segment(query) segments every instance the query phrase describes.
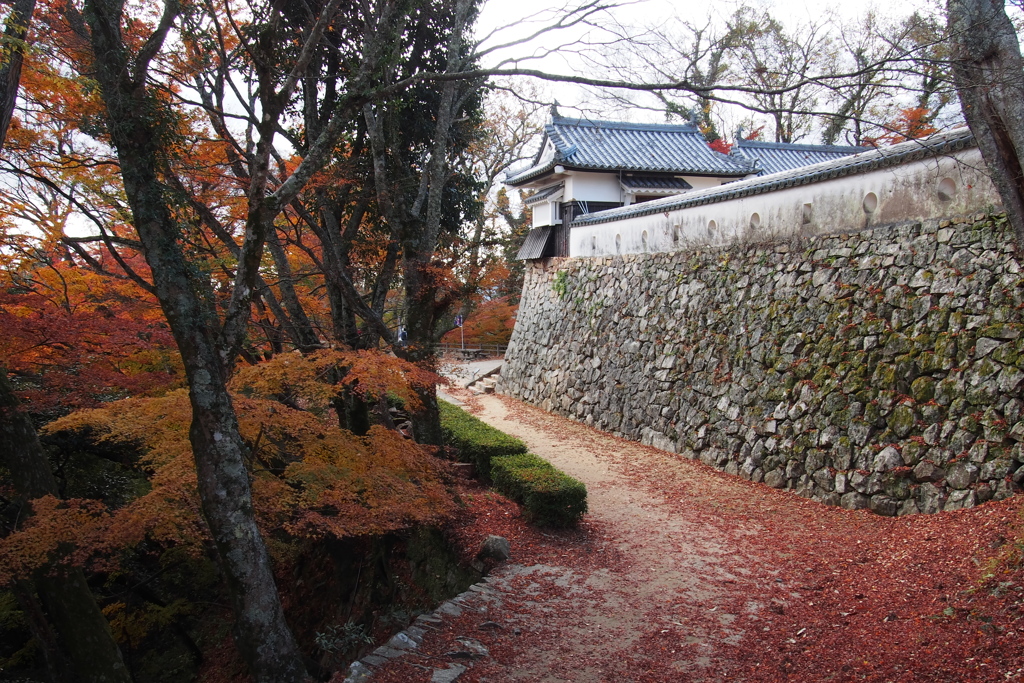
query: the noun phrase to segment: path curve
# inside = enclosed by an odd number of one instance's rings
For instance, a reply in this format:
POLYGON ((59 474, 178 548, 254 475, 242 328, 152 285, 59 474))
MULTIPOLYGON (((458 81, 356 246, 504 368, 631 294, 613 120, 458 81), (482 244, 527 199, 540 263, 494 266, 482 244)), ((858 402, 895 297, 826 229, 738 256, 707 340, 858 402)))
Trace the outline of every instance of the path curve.
MULTIPOLYGON (((955 597, 954 584, 967 582, 973 558, 958 545, 960 536, 972 535, 967 544, 986 541, 982 526, 1007 525, 1017 509, 1009 505, 976 514, 893 519, 832 508, 723 473, 694 460, 617 438, 502 396, 457 394, 480 419, 525 441, 530 450, 587 485, 590 510, 579 533, 542 533, 543 549, 513 547, 513 558, 487 578, 494 593, 466 601, 421 648, 421 680, 396 664, 391 678, 384 669, 381 681, 448 680, 432 677, 457 636, 475 638, 489 650, 488 657, 470 662, 458 682, 622 682, 776 680, 847 680, 848 671, 858 670, 857 680, 895 680, 917 653, 929 657, 928 641, 904 632, 910 623, 926 623, 955 597), (915 535, 925 539, 940 557, 946 543, 957 562, 920 561, 923 576, 919 582, 900 573, 916 565, 889 550, 915 535), (861 649, 881 647, 866 641, 836 653, 844 633, 873 633, 897 652, 890 660, 871 661, 861 649), (887 572, 906 589, 902 607, 869 572, 887 572), (942 536, 951 519, 967 530, 942 536), (931 581, 941 589, 924 596, 913 591, 933 588, 931 581)), ((920 680, 961 680, 962 670, 945 677, 940 667, 920 680)))
POLYGON ((590 520, 600 525, 604 542, 618 552, 616 559, 584 576, 566 571, 572 615, 558 626, 558 646, 536 654, 510 674, 509 681, 575 680, 579 682, 613 680, 615 675, 642 673, 622 670, 621 662, 632 660, 642 641, 673 632, 678 638, 678 648, 667 653, 670 661, 655 661, 647 673, 658 672, 660 681, 680 677, 717 679, 721 673, 716 650, 721 642, 737 644, 744 635, 732 628, 737 607, 754 614, 766 608, 763 595, 736 604, 728 595, 739 580, 776 584, 771 561, 761 548, 752 548, 748 542, 756 529, 715 523, 723 500, 743 501, 749 494, 749 486, 688 460, 597 432, 585 426, 488 394, 479 400, 476 415, 492 426, 522 439, 532 451, 587 485, 590 520), (655 477, 682 496, 673 501, 650 484, 655 477), (573 663, 570 670, 557 664, 573 663), (572 678, 557 677, 571 672, 572 678))

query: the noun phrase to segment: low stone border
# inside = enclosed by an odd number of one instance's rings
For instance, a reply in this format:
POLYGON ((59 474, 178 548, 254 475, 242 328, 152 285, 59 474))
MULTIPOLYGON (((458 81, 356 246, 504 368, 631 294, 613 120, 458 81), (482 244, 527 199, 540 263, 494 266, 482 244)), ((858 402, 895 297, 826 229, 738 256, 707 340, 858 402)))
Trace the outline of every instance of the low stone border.
MULTIPOLYGON (((517 574, 514 567, 508 567, 513 571, 503 577, 489 576, 482 582, 473 585, 467 590, 442 604, 431 613, 418 616, 410 626, 392 637, 389 641, 350 665, 348 677, 344 679, 344 683, 360 683, 370 680, 375 668, 391 660, 414 652, 420 644, 428 629, 437 629, 446 616, 458 617, 467 609, 477 609, 486 604, 500 602, 500 592, 488 584, 501 583, 506 576, 517 574)), ((453 662, 447 669, 435 668, 430 683, 451 683, 457 680, 469 667, 453 662)), ((467 637, 457 639, 466 651, 466 658, 473 659, 487 656, 489 651, 478 641, 467 637)))
MULTIPOLYGON (((459 617, 467 610, 486 612, 490 606, 499 607, 502 602, 502 593, 510 580, 518 576, 534 574, 565 574, 566 568, 543 565, 530 565, 507 564, 500 567, 481 582, 470 586, 468 590, 441 604, 431 613, 418 616, 410 626, 394 636, 385 644, 350 665, 349 673, 342 683, 361 683, 371 680, 375 668, 391 660, 404 656, 414 656, 428 630, 437 630, 447 617, 459 617)), ((469 669, 472 661, 489 656, 489 651, 479 640, 465 636, 455 638, 460 646, 459 650, 448 653, 451 658, 467 662, 463 664, 452 661, 447 668, 433 667, 431 683, 454 683, 469 669)), ((502 628, 496 624, 492 625, 496 628, 502 628)))

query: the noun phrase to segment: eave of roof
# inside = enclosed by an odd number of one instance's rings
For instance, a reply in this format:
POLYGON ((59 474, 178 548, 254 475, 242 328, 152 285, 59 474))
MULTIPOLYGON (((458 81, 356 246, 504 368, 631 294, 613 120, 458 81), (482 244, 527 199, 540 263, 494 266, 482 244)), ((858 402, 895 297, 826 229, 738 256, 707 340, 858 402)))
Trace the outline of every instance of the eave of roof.
POLYGON ((518 186, 542 176, 547 173, 552 171, 556 165, 561 163, 558 159, 553 159, 542 166, 529 168, 511 177, 507 176, 503 182, 504 184, 512 186, 518 186))
POLYGON ((872 171, 881 168, 955 152, 975 146, 973 134, 966 128, 960 128, 923 139, 910 141, 800 168, 736 182, 725 185, 634 205, 584 215, 573 221, 572 226, 592 225, 720 202, 872 171))
POLYGON ((679 191, 692 189, 692 185, 684 179, 675 177, 636 175, 629 175, 620 178, 620 183, 622 187, 628 190, 650 190, 679 191))
POLYGON ((542 189, 527 197, 523 200, 526 205, 531 205, 549 198, 564 189, 564 183, 558 183, 558 184, 542 189))

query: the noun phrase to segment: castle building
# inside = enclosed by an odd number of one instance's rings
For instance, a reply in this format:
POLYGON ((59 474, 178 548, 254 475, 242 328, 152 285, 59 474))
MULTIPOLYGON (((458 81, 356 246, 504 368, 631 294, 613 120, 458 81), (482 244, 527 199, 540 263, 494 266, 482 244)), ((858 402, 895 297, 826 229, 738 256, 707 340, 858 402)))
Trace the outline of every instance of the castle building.
POLYGON ((741 180, 849 156, 862 148, 740 141, 728 155, 711 149, 702 134, 694 124, 637 124, 561 117, 553 107, 550 121, 546 126, 542 144, 530 167, 506 175, 505 185, 536 191, 525 200, 533 213, 532 228, 518 256, 523 259, 570 255, 573 221, 599 212, 682 196, 695 191, 711 190, 741 180))

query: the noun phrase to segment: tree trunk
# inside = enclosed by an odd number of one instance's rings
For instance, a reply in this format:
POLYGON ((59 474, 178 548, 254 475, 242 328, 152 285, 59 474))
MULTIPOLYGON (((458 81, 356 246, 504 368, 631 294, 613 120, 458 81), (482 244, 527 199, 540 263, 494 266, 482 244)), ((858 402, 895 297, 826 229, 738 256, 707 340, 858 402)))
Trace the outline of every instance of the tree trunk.
MULTIPOLYGON (((75 671, 76 678, 87 683, 130 683, 130 678, 108 624, 88 586, 83 570, 73 567, 48 567, 34 578, 35 587, 62 645, 67 651, 75 671)), ((30 418, 21 408, 8 381, 6 369, 0 365, 0 455, 9 471, 19 504, 27 510, 20 517, 27 517, 30 501, 48 495, 58 496, 58 488, 30 418)), ((33 623, 33 632, 43 637, 42 645, 51 668, 60 668, 59 659, 50 647, 42 624, 33 623)), ((23 595, 23 603, 31 603, 31 595, 23 595)))
MULTIPOLYGON (((396 147, 395 120, 385 121, 388 115, 368 105, 363 110, 374 159, 374 173, 378 205, 400 239, 408 340, 408 345, 394 350, 403 359, 426 365, 432 370, 436 364, 434 336, 438 317, 452 302, 446 297, 438 297, 439 287, 433 261, 442 229, 442 205, 445 187, 450 175, 450 151, 457 116, 466 95, 481 84, 451 80, 441 83, 428 160, 425 168, 416 170, 418 191, 413 202, 404 196, 397 172, 402 156, 396 147)), ((473 17, 474 0, 458 0, 454 4, 454 28, 448 36, 446 73, 457 73, 467 67, 463 46, 463 42, 473 17)), ((440 446, 443 442, 435 387, 417 392, 424 408, 412 416, 417 442, 440 446)))
POLYGON ((268 236, 268 247, 274 260, 275 266, 278 273, 278 286, 281 293, 281 299, 288 316, 288 321, 282 320, 282 324, 287 322, 290 329, 290 335, 293 341, 300 350, 305 353, 320 347, 320 341, 298 298, 294 287, 293 274, 285 251, 275 233, 268 236))
POLYGON ((52 573, 36 578, 36 589, 48 615, 69 655, 74 666, 77 678, 85 683, 129 683, 132 679, 122 659, 121 653, 106 620, 89 588, 83 571, 78 568, 55 568, 52 573))
POLYGON ((947 0, 947 22, 951 40, 954 79, 964 115, 976 139, 1015 231, 1018 245, 1024 245, 1024 166, 1021 155, 1024 150, 1024 64, 1017 35, 1001 0, 947 0))
POLYGON ((50 683, 59 683, 76 681, 73 665, 61 645, 59 637, 50 621, 46 616, 37 594, 34 582, 28 579, 23 579, 16 582, 11 589, 24 615, 29 628, 41 653, 50 683))
MULTIPOLYGON (((435 296, 438 288, 429 269, 428 254, 418 253, 407 246, 404 274, 407 315, 407 327, 409 342, 405 347, 395 349, 397 354, 404 359, 422 365, 433 371, 437 363, 434 336, 439 312, 447 308, 450 302, 435 302, 435 296)), ((410 416, 413 422, 417 441, 422 444, 443 445, 443 439, 440 426, 440 418, 435 387, 420 390, 416 392, 424 407, 410 416)))
MULTIPOLYGON (((243 442, 225 381, 237 353, 231 332, 222 329, 214 308, 209 279, 186 260, 178 240, 180 229, 173 217, 158 171, 163 168, 159 145, 170 127, 162 107, 143 84, 134 81, 121 29, 123 0, 90 0, 85 7, 95 63, 95 74, 106 109, 108 130, 117 153, 125 191, 147 263, 151 269, 155 291, 178 346, 188 381, 193 415, 190 436, 198 477, 198 490, 205 518, 217 547, 236 618, 236 643, 256 682, 279 683, 301 682, 307 678, 299 650, 285 619, 266 547, 255 521, 243 442)), ((258 261, 263 241, 249 229, 262 223, 250 217, 245 240, 256 240, 242 246, 238 270, 250 267, 249 259, 258 261)), ((234 292, 243 298, 252 293, 255 282, 235 284, 249 291, 234 292)), ((243 315, 229 322, 234 326, 245 325, 243 315)), ((250 204, 250 213, 260 209, 250 204)))
POLYGON ((4 35, 6 58, 0 66, 0 149, 3 148, 15 105, 20 81, 20 76, 24 59, 25 43, 36 0, 15 0, 12 5, 4 35))

